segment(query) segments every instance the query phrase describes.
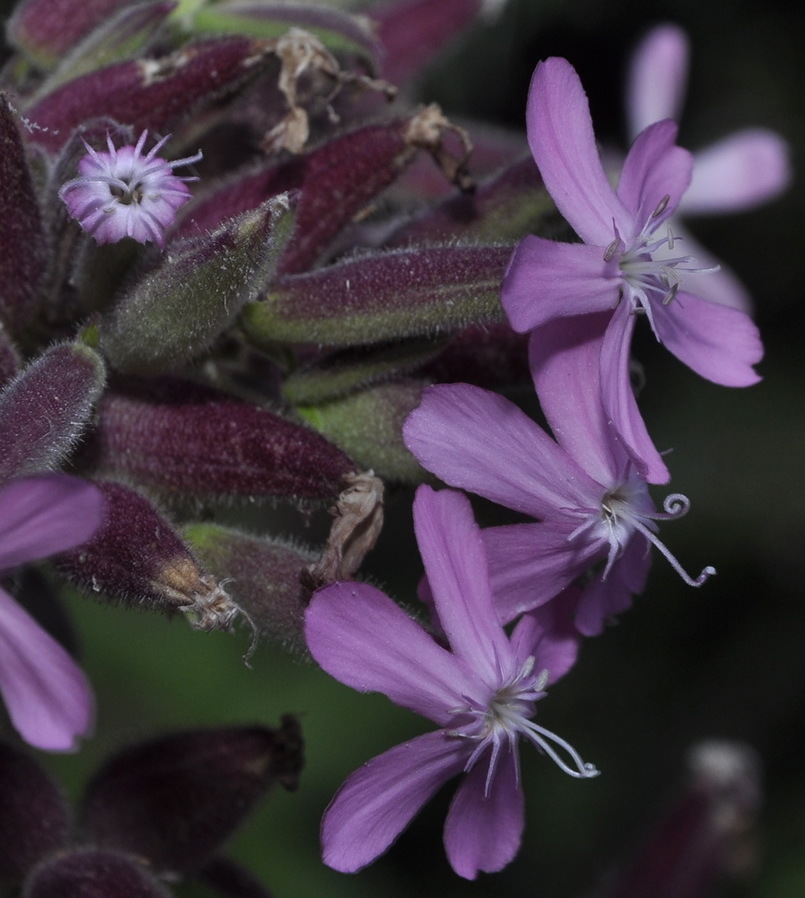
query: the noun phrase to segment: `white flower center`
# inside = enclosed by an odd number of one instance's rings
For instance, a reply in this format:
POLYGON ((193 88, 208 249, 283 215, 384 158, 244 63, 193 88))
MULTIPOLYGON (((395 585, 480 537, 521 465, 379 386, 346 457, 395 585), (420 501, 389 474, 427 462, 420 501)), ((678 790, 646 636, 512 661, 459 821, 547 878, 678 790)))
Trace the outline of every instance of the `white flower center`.
POLYGON ((635 532, 641 533, 669 562, 673 568, 688 585, 700 586, 717 571, 711 566, 706 566, 696 578, 691 577, 682 567, 680 563, 658 536, 656 522, 660 520, 674 520, 686 514, 690 506, 688 498, 682 494, 670 494, 663 501, 663 512, 654 511, 645 483, 639 477, 631 477, 605 493, 598 510, 578 510, 585 520, 567 537, 571 540, 586 532, 592 540, 599 539, 608 545, 607 559, 602 578, 606 578, 614 562, 622 554, 635 532))
POLYGON ((605 261, 610 261, 619 255, 618 263, 623 279, 623 295, 631 302, 634 309, 647 315, 653 331, 657 334, 653 318, 652 301, 667 305, 673 301, 685 276, 689 274, 699 274, 711 272, 718 269, 696 267, 694 256, 675 254, 675 246, 678 239, 674 234, 665 214, 671 197, 666 195, 651 214, 628 248, 616 227, 614 240, 607 248, 604 255, 605 261), (665 235, 659 234, 664 223, 665 235))
POLYGON ((514 676, 500 685, 485 708, 473 707, 471 703, 466 707, 453 709, 452 713, 469 720, 447 733, 453 736, 478 742, 465 765, 466 772, 489 750, 489 764, 486 781, 485 795, 489 794, 502 748, 507 744, 514 757, 519 781, 519 757, 515 746, 519 738, 525 738, 550 757, 567 774, 576 778, 590 778, 598 775, 599 771, 594 765, 584 762, 577 751, 563 739, 552 732, 534 723, 535 702, 544 696, 549 674, 547 670, 534 674, 535 658, 531 655, 514 676), (568 756, 569 762, 562 757, 560 750, 568 756))

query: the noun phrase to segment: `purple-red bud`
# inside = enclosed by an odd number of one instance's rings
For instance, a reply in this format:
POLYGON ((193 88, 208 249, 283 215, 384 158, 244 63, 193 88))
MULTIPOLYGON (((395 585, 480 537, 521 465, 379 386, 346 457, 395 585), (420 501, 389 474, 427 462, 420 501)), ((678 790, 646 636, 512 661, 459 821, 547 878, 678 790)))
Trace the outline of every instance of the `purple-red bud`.
POLYGON ((168 496, 230 499, 234 497, 282 497, 305 502, 332 502, 341 490, 343 477, 357 468, 343 451, 309 428, 205 386, 167 377, 149 380, 129 380, 107 394, 100 405, 97 430, 92 447, 99 468, 140 482, 168 496))
POLYGON ((251 622, 259 636, 294 650, 304 651, 303 614, 310 596, 310 589, 302 584, 303 573, 316 561, 316 554, 284 542, 256 536, 214 524, 199 523, 186 526, 183 531, 194 551, 209 570, 222 580, 227 581, 227 589, 251 622))
POLYGON ((38 289, 46 269, 47 249, 39 206, 14 113, 5 95, 0 94, 0 182, 3 198, 3 213, 0 217, 0 313, 0 322, 15 334, 29 323, 37 311, 38 289))
POLYGON ((21 898, 113 898, 172 898, 169 890, 156 879, 142 860, 120 852, 92 847, 69 850, 54 856, 37 868, 27 881, 21 898))
POLYGON ((9 20, 7 33, 10 42, 26 52, 41 65, 50 66, 56 63, 86 35, 120 9, 133 4, 138 0, 22 0, 9 20))
POLYGON ((502 318, 499 296, 501 282, 511 255, 511 247, 489 246, 440 246, 391 251, 348 260, 310 273, 282 277, 275 281, 264 299, 247 305, 241 316, 248 336, 258 345, 279 341, 319 344, 325 346, 366 345, 394 339, 454 331, 474 323, 496 321, 502 318))
POLYGON ((89 120, 106 117, 131 125, 136 133, 149 128, 156 132, 169 132, 201 106, 232 92, 260 72, 267 51, 263 43, 239 36, 226 36, 186 46, 169 55, 155 59, 138 59, 119 62, 86 74, 55 89, 25 113, 37 126, 30 139, 51 151, 58 150, 69 138, 72 132, 89 120))
POLYGON ((354 458, 362 470, 370 470, 384 479, 413 483, 420 483, 426 474, 402 441, 402 426, 407 417, 420 403, 425 381, 400 380, 371 387, 346 396, 316 405, 299 406, 299 411, 313 426, 354 458))
POLYGON ((0 392, 0 432, 3 436, 3 450, 0 456, 0 483, 10 478, 55 468, 66 458, 85 430, 105 382, 105 370, 100 355, 82 343, 64 343, 52 347, 39 356, 0 392))
POLYGON ((381 74, 393 82, 399 84, 419 74, 443 49, 446 44, 453 40, 476 19, 483 5, 483 0, 441 0, 437 3, 432 0, 395 0, 375 4, 376 8, 369 9, 368 13, 377 26, 377 35, 382 48, 381 74))
POLYGON ((64 845, 68 836, 69 813, 62 793, 42 767, 26 754, 0 741, 0 885, 18 885, 32 867, 43 858, 64 845))
POLYGON ((302 735, 297 719, 286 714, 279 729, 256 726, 224 728, 174 734, 125 749, 107 762, 88 785, 82 811, 83 823, 100 845, 135 854, 147 859, 157 871, 188 872, 202 868, 274 783, 295 790, 304 761, 302 735))

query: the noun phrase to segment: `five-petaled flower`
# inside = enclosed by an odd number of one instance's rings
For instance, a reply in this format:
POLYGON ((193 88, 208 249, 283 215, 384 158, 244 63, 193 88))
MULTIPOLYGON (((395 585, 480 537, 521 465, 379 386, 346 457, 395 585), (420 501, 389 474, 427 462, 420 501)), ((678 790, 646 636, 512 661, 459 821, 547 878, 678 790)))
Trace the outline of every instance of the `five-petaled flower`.
MULTIPOLYGON (((0 588, 0 690, 13 724, 27 742, 39 748, 55 751, 68 751, 74 748, 78 736, 85 735, 93 724, 93 696, 86 677, 70 656, 10 595, 0 588)), ((100 491, 91 484, 63 474, 46 474, 11 481, 0 489, 0 573, 8 573, 22 565, 78 546, 90 537, 101 521, 103 501, 100 491)))
MULTIPOLYGON (((772 199, 787 187, 792 177, 787 144, 779 135, 767 129, 754 127, 740 130, 695 153, 691 184, 680 201, 673 223, 674 230, 690 254, 695 256, 700 264, 718 266, 718 270, 697 280, 696 291, 703 298, 745 310, 751 309, 751 301, 747 290, 730 270, 696 242, 678 221, 679 216, 726 213, 747 210, 772 199)), ((654 27, 641 41, 632 56, 627 83, 626 106, 630 138, 634 138, 647 126, 667 118, 679 120, 686 86, 689 49, 687 37, 682 29, 672 23, 654 27)))
POLYGON ((699 586, 715 571, 709 566, 692 579, 657 536, 657 520, 677 518, 688 510, 688 499, 678 493, 665 498, 663 513, 655 509, 645 481, 639 476, 606 417, 595 343, 587 338, 604 326, 605 312, 576 319, 555 319, 530 339, 530 363, 543 411, 557 439, 553 439, 507 398, 468 384, 441 384, 426 388, 420 406, 407 417, 403 431, 406 444, 423 466, 450 485, 464 489, 539 520, 535 523, 520 523, 483 529, 494 599, 503 622, 546 603, 583 574, 596 573, 580 594, 575 623, 583 635, 598 635, 609 617, 629 607, 632 595, 643 590, 650 562, 649 543, 655 545, 688 585, 699 586))
POLYGON ((202 153, 170 162, 156 154, 170 137, 165 135, 146 155, 141 153, 149 132, 143 131, 136 144, 116 148, 107 133, 108 152, 97 151, 85 142, 87 153, 79 162, 80 177, 66 182, 59 192, 71 215, 99 244, 116 242, 128 236, 141 243, 151 241, 164 248, 166 230, 175 220, 176 211, 192 197, 186 182, 197 179, 193 177, 181 177, 174 174, 174 168, 198 162, 202 157, 202 153))
POLYGON ((381 591, 362 583, 337 583, 316 592, 306 614, 306 638, 312 655, 327 672, 356 690, 384 692, 391 700, 436 722, 440 729, 400 745, 371 760, 346 780, 326 811, 321 828, 324 862, 342 872, 354 872, 384 853, 426 801, 453 775, 466 774, 454 797, 445 824, 444 842, 450 863, 459 875, 474 879, 479 871, 494 872, 508 864, 519 850, 524 818, 517 744, 521 738, 533 743, 573 777, 590 778, 599 772, 562 739, 534 722, 535 702, 544 696, 545 686, 564 674, 575 662, 579 639, 572 631, 547 617, 523 616, 509 638, 502 628, 493 603, 482 542, 467 497, 447 489, 438 493, 422 485, 413 503, 416 534, 440 624, 450 645, 449 651, 381 591))
POLYGON ((606 413, 641 474, 651 482, 667 482, 670 476, 639 415, 629 380, 630 344, 637 312, 645 315, 659 341, 695 372, 721 385, 746 386, 759 380, 752 367, 763 355, 758 331, 745 313, 695 296, 695 279, 705 276, 690 256, 680 252, 668 222, 691 180, 692 155, 675 144, 677 126, 669 119, 654 124, 639 133, 625 161, 616 190, 610 185, 597 151, 587 99, 574 68, 564 59, 552 58, 536 66, 526 107, 529 143, 546 187, 564 217, 582 239, 582 244, 561 243, 529 234, 516 248, 503 284, 502 301, 512 326, 521 333, 535 330, 554 318, 580 316, 611 309, 612 313, 598 338, 602 384, 615 385, 604 394, 606 413))

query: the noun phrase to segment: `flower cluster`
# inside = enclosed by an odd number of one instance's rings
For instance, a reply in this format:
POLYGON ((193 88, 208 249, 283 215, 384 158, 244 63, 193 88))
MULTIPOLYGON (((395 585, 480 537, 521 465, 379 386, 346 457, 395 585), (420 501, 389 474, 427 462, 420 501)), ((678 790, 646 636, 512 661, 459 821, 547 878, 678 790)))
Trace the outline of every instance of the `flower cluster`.
MULTIPOLYGON (((415 813, 447 778, 465 773, 448 812, 444 843, 453 870, 467 878, 503 868, 519 850, 523 822, 517 742, 529 740, 574 778, 598 775, 566 742, 530 720, 546 686, 572 667, 581 637, 601 634, 609 618, 626 609, 645 584, 653 545, 687 584, 700 587, 716 570, 709 565, 696 576, 689 575, 658 536, 658 521, 677 519, 690 508, 685 495, 669 494, 658 512, 649 494, 649 484, 667 482, 671 475, 642 422, 630 380, 631 340, 636 320, 645 316, 656 338, 696 372, 720 385, 747 386, 759 380, 753 369, 763 353, 757 330, 737 296, 697 290, 715 270, 681 249, 671 221, 691 183, 693 156, 676 145, 677 125, 669 119, 645 121, 612 187, 596 146, 587 99, 576 73, 566 60, 553 57, 536 66, 526 107, 529 144, 546 189, 582 243, 566 243, 527 235, 515 249, 502 284, 502 304, 512 328, 528 335, 529 364, 535 390, 553 437, 505 397, 467 382, 429 386, 402 428, 405 444, 425 469, 447 483, 536 520, 478 530, 468 501, 457 493, 420 487, 414 503, 414 524, 426 574, 421 591, 430 606, 433 632, 449 644, 450 652, 375 588, 357 583, 335 584, 317 592, 306 614, 306 635, 312 655, 333 676, 362 692, 374 690, 434 721, 441 729, 381 754, 347 779, 325 813, 321 834, 325 861, 338 870, 356 871, 385 851, 415 813), (509 637, 501 626, 516 621, 509 637)), ((770 194, 786 180, 784 154, 778 141, 779 161, 770 194)), ((652 115, 648 98, 632 96, 636 119, 652 115)), ((648 39, 651 45, 676 34, 664 30, 648 39)), ((742 193, 740 175, 724 187, 742 193)), ((641 53, 636 65, 645 69, 649 64, 641 53)))
MULTIPOLYGON (((649 436, 630 382, 632 332, 642 316, 658 340, 698 374, 728 387, 754 384, 762 347, 744 294, 675 222, 680 213, 749 206, 780 191, 788 179, 784 145, 775 135, 754 131, 696 158, 676 145, 676 125, 664 116, 680 98, 685 38, 671 28, 654 34, 637 58, 630 96, 635 140, 616 178, 598 154, 585 93, 568 61, 548 59, 535 72, 527 107, 529 158, 523 136, 456 126, 438 106, 410 103, 411 81, 448 40, 488 19, 489 1, 371 0, 359 4, 98 2, 21 0, 7 27, 9 57, 0 74, 0 285, 0 691, 15 733, 37 749, 70 751, 94 724, 93 697, 57 608, 62 595, 78 591, 103 602, 183 617, 198 631, 249 629, 238 653, 247 663, 259 643, 280 643, 359 691, 375 690, 433 722, 435 729, 376 757, 347 780, 324 815, 323 860, 340 871, 356 871, 384 853, 442 783, 461 776, 444 828, 448 861, 466 879, 505 867, 519 851, 525 814, 519 750, 527 744, 575 779, 594 779, 599 770, 541 720, 545 693, 575 665, 583 637, 596 635, 642 591, 656 550, 691 587, 705 583, 714 568, 689 572, 666 544, 666 525, 688 511, 689 500, 674 492, 655 505, 648 488, 671 479, 664 453, 649 436), (413 519, 424 568, 418 620, 359 576, 363 559, 382 535, 386 482, 398 497, 415 493, 413 519), (481 529, 467 494, 511 508, 516 522, 481 529), (541 427, 502 394, 533 383, 547 425, 541 427), (751 190, 745 177, 746 157, 761 155, 771 174, 751 190), (555 242, 558 211, 581 242, 555 242), (38 623, 38 609, 52 601, 57 625, 38 623), (712 153, 727 167, 713 179, 712 153), (645 86, 674 84, 665 96, 645 86)), ((238 729, 132 748, 90 787, 82 825, 99 846, 72 847, 59 791, 17 749, 0 747, 0 794, 14 794, 26 854, 0 844, 0 883, 34 896, 70 891, 77 881, 123 882, 121 894, 166 895, 163 878, 199 874, 222 895, 268 894, 211 855, 273 778, 294 786, 301 763, 298 724, 288 717, 282 730, 238 729)))

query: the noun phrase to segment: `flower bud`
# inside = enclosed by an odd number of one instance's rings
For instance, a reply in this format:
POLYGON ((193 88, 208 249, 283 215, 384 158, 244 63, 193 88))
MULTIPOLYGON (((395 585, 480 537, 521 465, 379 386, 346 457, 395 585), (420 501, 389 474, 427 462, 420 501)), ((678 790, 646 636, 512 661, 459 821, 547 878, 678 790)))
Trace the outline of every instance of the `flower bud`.
POLYGON ((79 343, 63 343, 48 349, 12 380, 0 394, 0 431, 3 435, 3 451, 0 455, 0 484, 7 479, 56 467, 65 459, 82 435, 105 384, 105 370, 100 356, 86 345, 79 343))
POLYGON ((208 387, 175 378, 164 377, 147 380, 128 379, 109 391, 100 405, 97 431, 90 446, 95 462, 102 470, 131 478, 166 495, 229 500, 233 497, 283 497, 304 503, 332 501, 340 492, 342 477, 356 469, 350 458, 312 429, 208 387))
POLYGON ((424 381, 404 380, 376 386, 323 404, 302 406, 297 410, 314 427, 350 455, 362 469, 374 471, 380 478, 419 484, 426 475, 419 464, 402 442, 402 424, 410 413, 420 403, 424 381))
POLYGON ((18 372, 22 366, 22 361, 18 351, 6 329, 0 320, 0 391, 18 372))
POLYGON ((248 336, 258 345, 280 342, 317 343, 324 346, 371 344, 392 339, 426 335, 459 329, 471 323, 499 320, 502 316, 499 298, 500 285, 512 251, 506 247, 448 247, 444 246, 393 251, 349 260, 306 274, 286 276, 275 281, 264 299, 246 306, 241 318, 248 336))
POLYGON ((303 572, 317 559, 314 553, 283 542, 252 535, 211 523, 198 523, 185 526, 184 534, 196 554, 210 571, 222 581, 227 581, 227 589, 254 626, 259 636, 299 651, 306 651, 302 629, 304 611, 310 596, 310 589, 302 585, 303 572))
POLYGON ((58 150, 69 138, 72 132, 88 120, 106 116, 131 127, 138 133, 146 129, 164 133, 173 131, 175 125, 186 118, 190 110, 221 98, 221 94, 232 93, 261 71, 260 63, 265 57, 265 48, 261 42, 237 36, 228 36, 195 43, 160 58, 125 60, 88 73, 54 89, 25 113, 40 127, 29 138, 50 151, 58 150))
POLYGON ((239 610, 218 581, 205 572, 171 524, 147 499, 128 487, 112 482, 97 483, 106 500, 106 517, 94 536, 79 548, 63 554, 54 559, 57 569, 73 583, 90 595, 97 594, 132 606, 141 605, 167 613, 179 610, 195 617, 194 626, 199 629, 227 629, 239 610))
POLYGON ((376 4, 371 13, 383 51, 382 75, 398 85, 416 76, 441 52, 446 44, 454 39, 476 19, 484 4, 483 0, 443 0, 437 5, 430 0, 395 0, 381 4, 376 4))
POLYGON ((63 794, 41 766, 26 754, 0 741, 0 801, 2 808, 0 815, 0 885, 18 885, 30 869, 44 857, 62 846, 68 837, 69 815, 63 794))
POLYGON ((189 872, 201 868, 275 782, 295 790, 304 761, 302 736, 297 719, 286 714, 279 729, 256 726, 223 728, 174 734, 125 749, 109 760, 88 785, 82 812, 83 824, 91 831, 99 845, 143 856, 160 872, 189 872))
POLYGON ((30 56, 40 67, 51 67, 62 61, 65 54, 94 29, 127 5, 131 4, 133 0, 21 0, 8 22, 8 35, 9 41, 30 56))
POLYGON ((46 269, 47 249, 39 206, 15 117, 5 95, 0 93, 0 181, 2 185, 4 209, 0 221, 0 286, 0 322, 15 334, 31 321, 36 312, 40 284, 46 269))
POLYGON ((161 265, 141 278, 102 319, 100 324, 101 346, 111 365, 119 371, 151 374, 173 370, 200 353, 233 321, 246 301, 255 298, 273 274, 280 253, 288 237, 292 213, 287 194, 283 194, 236 218, 228 220, 212 233, 171 245, 161 265))
POLYGON ((150 873, 148 868, 141 860, 119 852, 95 848, 82 848, 64 852, 52 857, 35 870, 26 883, 21 898, 113 898, 171 898, 171 893, 150 873))

